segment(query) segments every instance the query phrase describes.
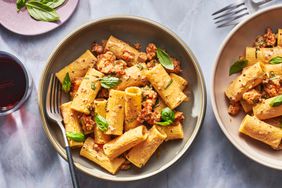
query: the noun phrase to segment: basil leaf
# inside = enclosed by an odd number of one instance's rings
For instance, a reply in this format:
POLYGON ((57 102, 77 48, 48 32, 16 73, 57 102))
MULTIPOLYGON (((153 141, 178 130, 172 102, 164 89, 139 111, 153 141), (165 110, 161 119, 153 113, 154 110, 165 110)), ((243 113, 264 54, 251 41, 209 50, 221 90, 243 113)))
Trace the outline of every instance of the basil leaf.
POLYGON ((282 105, 282 95, 280 95, 276 97, 270 102, 270 106, 272 107, 276 107, 282 105))
POLYGON ((102 116, 98 114, 96 114, 95 117, 96 127, 97 125, 99 129, 104 132, 108 130, 108 123, 106 119, 102 116))
POLYGON ((66 93, 70 91, 71 87, 71 82, 70 78, 69 73, 66 73, 66 74, 63 81, 62 86, 63 89, 66 93))
POLYGON ((59 20, 59 16, 55 10, 47 5, 44 4, 40 2, 36 1, 30 1, 26 3, 26 5, 27 9, 31 17, 32 17, 36 20, 43 21, 51 22, 53 21, 57 21, 59 20))
POLYGON ((66 0, 41 0, 40 2, 52 8, 56 8, 62 5, 65 1, 66 0))
POLYGON ((278 56, 273 58, 268 62, 271 64, 278 64, 282 63, 282 57, 278 56))
POLYGON ((162 109, 161 114, 162 120, 167 121, 169 120, 174 121, 175 117, 175 113, 173 112, 174 111, 169 108, 170 107, 165 107, 167 108, 162 109))
POLYGON ((230 68, 229 71, 229 76, 235 73, 237 73, 241 71, 242 71, 243 68, 247 66, 248 62, 248 60, 244 59, 236 61, 230 68))
POLYGON ((18 11, 25 6, 27 0, 18 0, 16 1, 17 11, 18 11))
POLYGON ((157 125, 166 126, 172 124, 175 119, 175 114, 169 107, 165 107, 167 108, 162 109, 161 113, 161 117, 162 121, 160 122, 156 122, 157 125))
POLYGON ((157 57, 159 61, 162 65, 164 67, 167 69, 172 70, 174 69, 174 65, 171 60, 168 54, 163 50, 159 48, 157 48, 156 55, 157 53, 157 57))
POLYGON ((113 88, 114 87, 120 83, 121 81, 118 79, 120 78, 108 76, 106 77, 104 77, 100 79, 101 81, 101 86, 107 89, 113 88))
POLYGON ((68 138, 75 141, 80 142, 84 141, 85 139, 85 135, 82 133, 70 132, 66 132, 66 134, 67 138, 68 138))
POLYGON ((156 122, 157 125, 163 126, 167 126, 173 123, 173 121, 169 120, 168 121, 162 122, 156 122))

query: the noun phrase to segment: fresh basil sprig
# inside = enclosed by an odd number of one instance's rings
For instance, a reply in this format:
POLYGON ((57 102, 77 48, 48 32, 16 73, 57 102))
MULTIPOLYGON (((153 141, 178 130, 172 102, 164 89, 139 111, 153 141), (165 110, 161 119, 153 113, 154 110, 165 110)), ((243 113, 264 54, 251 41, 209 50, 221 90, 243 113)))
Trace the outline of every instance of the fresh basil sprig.
POLYGON ((277 57, 273 57, 269 62, 271 64, 278 64, 282 63, 282 57, 278 56, 277 57))
POLYGON ((70 132, 66 132, 66 134, 67 138, 68 138, 75 141, 80 142, 84 141, 85 139, 85 135, 82 133, 70 132))
POLYGON ((32 17, 36 20, 43 21, 51 22, 60 20, 59 19, 59 16, 55 10, 56 9, 54 9, 43 3, 38 1, 30 1, 26 3, 26 7, 31 17, 32 17))
POLYGON ((101 86, 104 88, 108 89, 112 88, 116 86, 121 82, 119 78, 110 76, 106 76, 108 77, 104 77, 100 79, 101 83, 101 86))
POLYGON ((248 63, 248 60, 244 59, 242 59, 237 61, 230 67, 229 72, 229 76, 235 73, 239 73, 238 72, 242 71, 242 69, 246 67, 248 63))
POLYGON ((276 97, 270 102, 269 106, 270 105, 272 107, 276 107, 282 105, 282 95, 280 95, 276 97))
POLYGON ((106 119, 102 116, 98 114, 95 114, 95 118, 96 126, 98 126, 99 129, 104 132, 108 130, 108 123, 106 119))
POLYGON ((156 122, 157 125, 166 126, 172 124, 175 119, 175 114, 173 110, 172 111, 169 107, 165 107, 167 108, 162 109, 161 113, 161 117, 162 121, 160 122, 156 122))
POLYGON ((172 70, 174 69, 174 65, 171 60, 168 54, 163 50, 159 48, 158 47, 156 51, 157 57, 162 66, 166 68, 167 69, 172 70))
POLYGON ((70 91, 71 87, 71 82, 70 78, 69 73, 66 73, 66 74, 63 81, 62 86, 63 90, 67 93, 70 91))
POLYGON ((26 0, 18 0, 16 1, 17 11, 18 11, 25 6, 26 2, 28 1, 26 0))
POLYGON ((46 5, 47 5, 52 8, 56 8, 62 5, 65 1, 66 0, 41 0, 40 2, 46 5))

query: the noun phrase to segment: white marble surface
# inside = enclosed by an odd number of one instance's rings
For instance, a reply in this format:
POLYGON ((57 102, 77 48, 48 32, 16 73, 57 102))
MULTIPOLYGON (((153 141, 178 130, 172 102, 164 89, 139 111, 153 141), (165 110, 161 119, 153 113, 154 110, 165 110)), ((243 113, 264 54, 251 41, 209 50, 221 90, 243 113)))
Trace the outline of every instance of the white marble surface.
POLYGON ((77 10, 71 19, 61 27, 44 35, 32 37, 26 37, 13 34, 0 26, 0 50, 11 52, 20 58, 31 72, 35 83, 32 95, 28 102, 21 109, 17 115, 21 115, 23 123, 22 127, 12 116, 0 119, 0 187, 23 188, 31 188, 36 187, 49 188, 72 187, 67 164, 55 151, 49 142, 43 131, 37 104, 37 89, 41 73, 48 56, 61 39, 78 26, 88 21, 105 16, 119 14, 125 14, 143 16, 159 22, 173 30, 190 46, 199 61, 205 76, 208 94, 208 101, 206 117, 201 132, 189 151, 174 165, 167 170, 153 177, 143 180, 126 183, 120 183, 100 180, 81 173, 79 175, 81 187, 103 188, 110 187, 152 187, 156 188, 209 187, 217 188, 226 187, 236 188, 253 187, 259 188, 270 187, 281 187, 282 173, 253 162, 242 154, 225 138, 216 121, 213 114, 209 97, 210 89, 211 72, 215 57, 220 44, 232 28, 216 29, 211 20, 210 14, 233 0, 122 0, 81 0, 77 10))

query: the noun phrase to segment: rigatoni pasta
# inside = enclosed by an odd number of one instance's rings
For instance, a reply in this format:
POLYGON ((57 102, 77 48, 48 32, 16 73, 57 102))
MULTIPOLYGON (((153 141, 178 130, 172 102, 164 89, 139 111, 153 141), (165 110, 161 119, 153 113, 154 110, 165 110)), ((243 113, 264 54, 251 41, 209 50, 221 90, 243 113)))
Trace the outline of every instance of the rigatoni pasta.
POLYGON ((101 147, 100 149, 99 146, 95 145, 94 140, 90 137, 88 137, 84 143, 82 148, 80 151, 80 155, 92 161, 102 167, 108 171, 113 174, 117 174, 116 173, 124 162, 125 162, 125 159, 123 158, 116 158, 112 160, 104 154, 104 153, 101 147))
POLYGON ((124 96, 125 98, 125 93, 124 91, 112 90, 114 89, 110 90, 109 97, 106 110, 106 120, 107 120, 109 124, 109 128, 106 132, 106 134, 115 135, 121 135, 123 134, 124 114, 124 109, 125 101, 124 96))
POLYGON ((184 117, 183 113, 175 109, 183 103, 189 101, 186 94, 188 82, 181 74, 181 63, 175 58, 171 56, 164 50, 159 48, 154 43, 149 43, 146 47, 146 52, 142 52, 140 44, 135 44, 134 47, 119 39, 111 35, 104 44, 94 42, 91 48, 91 52, 88 50, 77 60, 56 73, 63 87, 64 92, 69 93, 71 97, 71 101, 62 105, 61 110, 68 139, 72 147, 82 147, 80 151, 81 156, 92 161, 112 174, 116 174, 120 169, 125 170, 134 165, 140 168, 145 165, 159 147, 165 141, 179 140, 184 138, 183 123, 184 117))
POLYGON ((156 126, 154 126, 149 130, 148 134, 148 138, 143 142, 136 146, 132 148, 126 156, 127 159, 136 166, 140 168, 145 165, 152 155, 160 145, 165 139, 167 137, 165 133, 161 130, 157 129, 156 126))
POLYGON ((139 126, 126 132, 122 135, 112 140, 104 145, 103 148, 106 155, 110 158, 114 158, 118 156, 126 151, 140 143, 146 139, 148 135, 147 134, 147 130, 145 126, 139 126))
POLYGON ((77 92, 74 97, 72 103, 71 107, 72 109, 82 113, 89 114, 90 112, 89 108, 92 106, 93 102, 97 95, 101 87, 101 85, 99 79, 100 78, 104 75, 93 68, 90 68, 83 79, 83 80, 80 85, 77 92))
POLYGON ((69 73, 70 79, 72 81, 76 78, 82 77, 85 75, 89 68, 93 67, 93 66, 97 60, 97 58, 88 50, 84 53, 77 59, 67 66, 62 69, 58 72, 57 71, 56 76, 62 84, 67 73, 69 73))
POLYGON ((243 120, 239 129, 240 133, 241 133, 267 144, 276 150, 282 149, 281 139, 282 139, 282 94, 282 66, 281 29, 278 30, 278 34, 273 33, 271 29, 267 28, 266 33, 262 35, 257 36, 253 47, 247 47, 246 50, 245 57, 241 56, 229 69, 229 74, 241 73, 238 77, 230 83, 225 92, 225 94, 229 101, 228 113, 233 116, 237 115, 242 108, 245 113, 248 113, 243 120))

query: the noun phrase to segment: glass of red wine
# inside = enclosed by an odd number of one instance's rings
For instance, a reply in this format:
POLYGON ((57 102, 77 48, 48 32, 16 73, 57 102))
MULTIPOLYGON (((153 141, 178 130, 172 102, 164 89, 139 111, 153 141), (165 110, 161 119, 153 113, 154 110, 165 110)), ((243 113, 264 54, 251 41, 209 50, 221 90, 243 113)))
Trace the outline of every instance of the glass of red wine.
POLYGON ((13 55, 6 52, 0 51, 0 116, 7 115, 17 110, 28 98, 32 90, 32 79, 30 75, 20 60, 13 55))

